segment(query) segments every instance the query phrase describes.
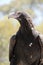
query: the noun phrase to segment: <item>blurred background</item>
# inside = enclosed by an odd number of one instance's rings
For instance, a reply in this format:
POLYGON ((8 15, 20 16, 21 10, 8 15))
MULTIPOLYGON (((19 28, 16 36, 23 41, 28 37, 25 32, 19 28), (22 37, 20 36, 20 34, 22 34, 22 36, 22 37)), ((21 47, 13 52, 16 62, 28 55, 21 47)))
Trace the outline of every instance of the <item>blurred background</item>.
POLYGON ((9 61, 8 57, 9 51, 8 52, 9 48, 9 41, 11 36, 15 34, 16 34, 16 33, 18 30, 20 25, 17 20, 13 19, 8 19, 8 15, 11 14, 11 13, 19 10, 24 11, 30 14, 32 18, 33 22, 34 25, 36 30, 37 30, 41 33, 43 34, 43 0, 0 0, 0 65, 9 65, 9 61))

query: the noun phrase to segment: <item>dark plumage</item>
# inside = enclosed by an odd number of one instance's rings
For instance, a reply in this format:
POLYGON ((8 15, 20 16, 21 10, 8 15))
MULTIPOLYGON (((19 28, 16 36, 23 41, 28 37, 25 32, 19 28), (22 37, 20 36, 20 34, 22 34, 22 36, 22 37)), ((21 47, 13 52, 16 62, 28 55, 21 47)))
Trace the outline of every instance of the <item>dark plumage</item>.
POLYGON ((40 64, 41 54, 41 49, 40 42, 41 44, 40 40, 41 42, 39 34, 35 31, 34 26, 32 23, 31 17, 26 13, 24 12, 17 12, 11 16, 9 17, 13 17, 19 21, 21 26, 20 27, 16 35, 12 36, 12 38, 10 39, 10 43, 9 47, 10 45, 9 51, 9 55, 10 65, 39 65, 40 64))

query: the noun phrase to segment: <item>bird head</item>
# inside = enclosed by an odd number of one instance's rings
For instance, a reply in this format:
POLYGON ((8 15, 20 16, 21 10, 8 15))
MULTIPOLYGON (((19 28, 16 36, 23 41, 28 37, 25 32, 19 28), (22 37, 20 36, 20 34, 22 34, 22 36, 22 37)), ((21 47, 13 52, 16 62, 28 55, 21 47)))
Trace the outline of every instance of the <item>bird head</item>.
POLYGON ((26 12, 18 11, 8 17, 9 18, 13 18, 18 20, 21 26, 27 28, 28 26, 29 30, 32 26, 33 28, 32 20, 30 16, 30 14, 29 16, 26 12))
POLYGON ((8 16, 8 18, 12 18, 17 19, 21 24, 22 20, 21 22, 22 18, 23 17, 25 16, 21 13, 23 12, 18 11, 8 16))

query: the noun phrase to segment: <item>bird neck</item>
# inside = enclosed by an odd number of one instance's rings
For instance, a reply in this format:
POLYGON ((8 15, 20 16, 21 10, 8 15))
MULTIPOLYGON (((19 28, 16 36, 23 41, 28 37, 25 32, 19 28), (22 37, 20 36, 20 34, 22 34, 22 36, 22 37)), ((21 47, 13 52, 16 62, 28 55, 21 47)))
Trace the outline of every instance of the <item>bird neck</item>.
POLYGON ((31 30, 25 30, 24 28, 20 28, 21 33, 23 38, 27 41, 30 40, 30 43, 32 41, 34 37, 31 30))

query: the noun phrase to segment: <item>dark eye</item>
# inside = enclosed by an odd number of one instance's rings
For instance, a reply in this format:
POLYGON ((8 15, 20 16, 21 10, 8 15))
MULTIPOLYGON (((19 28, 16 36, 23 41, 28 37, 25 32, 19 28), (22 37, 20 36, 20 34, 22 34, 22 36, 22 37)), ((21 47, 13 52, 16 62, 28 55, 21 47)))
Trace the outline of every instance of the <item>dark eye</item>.
POLYGON ((18 13, 19 18, 21 15, 21 13, 18 13))
POLYGON ((20 13, 17 14, 20 15, 20 13))

